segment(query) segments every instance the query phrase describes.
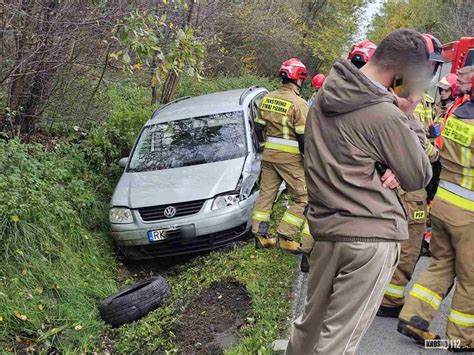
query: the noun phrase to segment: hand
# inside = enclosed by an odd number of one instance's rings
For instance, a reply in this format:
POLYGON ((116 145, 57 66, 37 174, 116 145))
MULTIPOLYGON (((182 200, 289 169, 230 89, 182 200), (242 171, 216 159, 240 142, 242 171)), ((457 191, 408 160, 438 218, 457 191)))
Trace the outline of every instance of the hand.
POLYGON ((389 88, 390 91, 394 96, 397 101, 400 110, 406 114, 408 116, 413 114, 419 101, 420 97, 421 96, 415 95, 411 95, 407 98, 404 98, 397 95, 392 88, 389 88))
POLYGON ((400 184, 398 180, 393 172, 390 168, 387 168, 385 173, 384 174, 381 178, 383 185, 384 188, 396 189, 400 184))

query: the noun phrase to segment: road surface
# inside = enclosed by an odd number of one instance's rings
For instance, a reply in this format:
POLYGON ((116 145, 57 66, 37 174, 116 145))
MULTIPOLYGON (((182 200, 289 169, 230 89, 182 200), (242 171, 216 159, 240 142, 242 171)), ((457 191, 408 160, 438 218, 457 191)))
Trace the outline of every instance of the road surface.
MULTIPOLYGON (((447 350, 435 349, 425 349, 410 339, 400 334, 396 330, 398 320, 393 318, 384 318, 376 317, 368 331, 362 340, 357 353, 359 355, 404 355, 427 354, 448 354, 447 350)), ((437 315, 431 325, 430 329, 441 336, 441 338, 445 338, 445 331, 452 295, 451 293, 443 302, 437 315)), ((295 301, 293 309, 293 319, 297 318, 303 311, 304 300, 306 293, 306 274, 300 274, 295 281, 294 291, 295 301)), ((422 257, 419 261, 415 270, 414 279, 423 271, 428 267, 429 261, 428 257, 422 257)), ((285 346, 282 341, 279 346, 285 346)), ((412 282, 408 287, 411 288, 412 282)))

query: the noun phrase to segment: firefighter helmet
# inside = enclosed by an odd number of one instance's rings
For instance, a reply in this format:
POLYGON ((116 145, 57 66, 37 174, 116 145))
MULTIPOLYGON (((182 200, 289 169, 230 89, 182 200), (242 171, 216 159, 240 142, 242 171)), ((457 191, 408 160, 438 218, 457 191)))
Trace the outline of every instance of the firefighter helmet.
POLYGON ((347 59, 351 61, 355 65, 359 68, 363 67, 367 62, 369 62, 375 51, 377 46, 374 43, 367 39, 365 39, 353 45, 348 55, 347 59))
POLYGON ((318 74, 314 76, 311 81, 315 89, 320 89, 322 86, 326 78, 324 74, 318 74))
POLYGON ((446 90, 450 89, 451 91, 451 97, 454 98, 456 97, 458 92, 457 75, 453 73, 452 73, 445 75, 436 85, 438 88, 446 90))
POLYGON ((296 58, 292 58, 283 62, 278 72, 279 76, 285 79, 296 81, 300 79, 307 79, 307 70, 306 66, 302 63, 300 59, 296 58))
POLYGON ((429 60, 433 62, 442 63, 444 63, 444 60, 442 56, 442 44, 437 38, 430 34, 424 33, 422 35, 426 42, 427 47, 429 54, 429 60))

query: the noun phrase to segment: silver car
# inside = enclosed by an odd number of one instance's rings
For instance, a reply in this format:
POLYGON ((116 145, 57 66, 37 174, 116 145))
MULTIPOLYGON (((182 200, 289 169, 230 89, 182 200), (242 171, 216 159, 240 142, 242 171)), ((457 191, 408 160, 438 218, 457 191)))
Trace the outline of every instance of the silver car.
POLYGON ((253 128, 253 122, 256 115, 259 102, 267 92, 265 88, 253 87, 246 89, 228 91, 195 97, 180 98, 158 109, 142 129, 129 157, 121 159, 119 163, 125 169, 116 187, 111 201, 110 220, 113 239, 127 259, 141 259, 172 256, 212 250, 248 235, 251 226, 252 210, 258 194, 256 183, 260 170, 261 150, 253 128))

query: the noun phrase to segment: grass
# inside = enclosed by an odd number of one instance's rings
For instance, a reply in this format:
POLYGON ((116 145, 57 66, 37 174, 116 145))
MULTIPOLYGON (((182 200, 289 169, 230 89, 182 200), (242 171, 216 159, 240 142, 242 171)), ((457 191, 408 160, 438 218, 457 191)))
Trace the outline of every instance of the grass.
MULTIPOLYGON (((22 144, 14 140, 8 142, 0 141, 0 202, 0 257, 0 352, 46 352, 55 350, 66 353, 91 352, 103 347, 103 337, 109 330, 98 317, 97 306, 102 300, 125 284, 117 279, 120 268, 115 258, 107 222, 108 199, 121 171, 116 163, 125 153, 153 108, 146 106, 145 90, 125 84, 108 92, 111 101, 110 116, 105 124, 97 127, 80 143, 62 141, 53 151, 47 151, 40 145, 22 144)), ((243 245, 225 253, 217 252, 171 269, 165 274, 172 288, 172 295, 166 305, 142 320, 113 332, 116 351, 140 352, 144 349, 174 350, 173 330, 185 305, 192 301, 200 291, 214 281, 233 276, 245 284, 253 298, 252 311, 242 333, 242 341, 228 352, 235 353, 265 351, 285 327, 289 308, 289 296, 297 261, 294 256, 275 251, 255 251, 252 245, 243 245)), ((219 78, 192 85, 183 80, 179 93, 192 95, 259 84, 271 89, 275 81, 249 76, 240 78, 219 78)), ((281 216, 283 209, 280 201, 274 217, 281 216)))
MULTIPOLYGON (((162 274, 167 280, 171 289, 171 293, 165 305, 139 321, 112 331, 111 335, 114 340, 114 349, 120 353, 169 352, 178 352, 174 332, 184 309, 198 296, 200 292, 214 282, 229 278, 236 279, 245 285, 252 298, 252 307, 245 326, 241 329, 239 343, 225 351, 230 354, 255 353, 269 353, 272 342, 280 337, 287 329, 292 301, 291 291, 298 262, 296 256, 275 249, 267 250, 256 250, 253 242, 237 245, 227 252, 214 252, 207 256, 198 258, 189 263, 176 266, 162 274)), ((286 196, 282 196, 274 208, 271 229, 275 230, 277 221, 283 213, 286 196)))
POLYGON ((247 319, 247 324, 241 329, 241 338, 238 344, 226 351, 230 354, 269 352, 272 341, 278 339, 287 326, 291 303, 291 289, 296 268, 297 261, 296 257, 277 250, 256 250, 251 242, 244 245, 238 245, 228 252, 215 252, 206 257, 201 257, 189 263, 175 267, 163 274, 171 288, 171 295, 165 305, 138 322, 126 325, 112 333, 115 340, 115 350, 121 353, 172 352, 178 351, 174 335, 174 331, 186 306, 194 300, 200 292, 214 282, 228 278, 235 278, 246 286, 252 298, 252 307, 247 319))

